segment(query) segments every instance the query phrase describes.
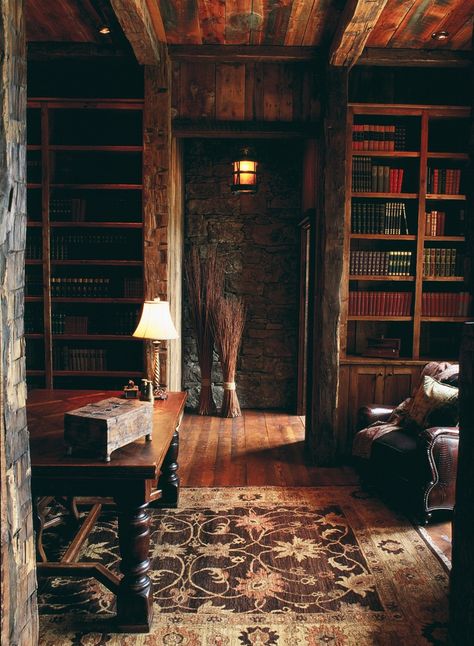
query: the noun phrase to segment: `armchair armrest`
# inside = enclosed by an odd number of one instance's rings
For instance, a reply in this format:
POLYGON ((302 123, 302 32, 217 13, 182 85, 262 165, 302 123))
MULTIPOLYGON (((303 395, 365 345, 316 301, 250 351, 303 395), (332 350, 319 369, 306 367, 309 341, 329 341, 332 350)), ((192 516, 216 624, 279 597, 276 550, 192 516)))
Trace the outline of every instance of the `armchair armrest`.
POLYGON ((421 447, 427 457, 429 480, 424 488, 424 511, 429 515, 433 509, 453 509, 455 498, 455 489, 457 468, 459 437, 459 429, 455 427, 432 427, 422 431, 419 436, 421 447))
POLYGON ((429 444, 432 444, 438 438, 442 436, 448 438, 455 439, 459 439, 459 427, 432 427, 423 430, 420 434, 421 439, 429 444))
POLYGON ((394 407, 381 404, 369 404, 358 408, 356 426, 358 431, 378 421, 387 421, 394 410, 394 407))

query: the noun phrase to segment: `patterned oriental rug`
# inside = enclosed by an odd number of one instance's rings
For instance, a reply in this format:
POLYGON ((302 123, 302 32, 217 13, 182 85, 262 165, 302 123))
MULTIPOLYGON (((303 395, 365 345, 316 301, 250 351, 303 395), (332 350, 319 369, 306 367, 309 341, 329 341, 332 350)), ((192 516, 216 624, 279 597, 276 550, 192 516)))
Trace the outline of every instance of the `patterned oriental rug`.
MULTIPOLYGON (((404 518, 387 509, 379 500, 351 487, 293 488, 207 488, 182 490, 179 510, 152 511, 151 550, 155 613, 151 634, 133 635, 113 633, 114 596, 94 580, 49 579, 40 595, 41 645, 124 646, 134 645, 199 646, 337 646, 445 644, 446 638, 448 572, 417 530, 404 518)), ((112 513, 103 515, 83 551, 81 560, 100 560, 117 570, 116 523, 112 513)))

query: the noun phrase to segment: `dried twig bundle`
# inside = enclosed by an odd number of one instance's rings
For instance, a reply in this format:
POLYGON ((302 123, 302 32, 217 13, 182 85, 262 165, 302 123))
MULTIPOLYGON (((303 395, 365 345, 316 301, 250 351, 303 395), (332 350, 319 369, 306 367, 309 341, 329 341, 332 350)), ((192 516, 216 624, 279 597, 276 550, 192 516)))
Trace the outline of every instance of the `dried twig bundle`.
POLYGON ((198 411, 199 415, 210 415, 216 413, 216 405, 213 398, 211 376, 213 358, 214 334, 211 325, 211 314, 215 300, 222 294, 222 273, 219 271, 215 249, 209 249, 206 258, 201 259, 196 248, 192 248, 185 262, 186 279, 188 288, 191 321, 195 332, 198 358, 201 374, 201 384, 198 411))
POLYGON ((215 300, 212 315, 212 322, 214 334, 222 368, 224 384, 224 392, 221 413, 222 417, 236 417, 242 415, 235 387, 235 375, 239 350, 241 343, 245 320, 246 311, 242 299, 234 297, 226 298, 222 295, 215 300))

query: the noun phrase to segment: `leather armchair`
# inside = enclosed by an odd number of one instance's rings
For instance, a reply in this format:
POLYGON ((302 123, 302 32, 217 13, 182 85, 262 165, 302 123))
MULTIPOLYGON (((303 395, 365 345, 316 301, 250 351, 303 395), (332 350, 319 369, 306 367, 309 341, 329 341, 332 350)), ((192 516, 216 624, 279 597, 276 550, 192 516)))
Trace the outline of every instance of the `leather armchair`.
MULTIPOLYGON (((369 463, 362 465, 362 475, 366 477, 392 499, 396 499, 398 503, 402 502, 405 508, 409 503, 413 512, 425 523, 430 520, 433 512, 441 510, 453 510, 455 499, 455 488, 457 469, 459 434, 458 428, 450 427, 434 427, 423 430, 418 434, 401 429, 393 431, 374 441, 369 463)), ((387 421, 394 408, 391 407, 372 404, 359 408, 357 420, 357 431, 362 429, 377 421, 387 421)))

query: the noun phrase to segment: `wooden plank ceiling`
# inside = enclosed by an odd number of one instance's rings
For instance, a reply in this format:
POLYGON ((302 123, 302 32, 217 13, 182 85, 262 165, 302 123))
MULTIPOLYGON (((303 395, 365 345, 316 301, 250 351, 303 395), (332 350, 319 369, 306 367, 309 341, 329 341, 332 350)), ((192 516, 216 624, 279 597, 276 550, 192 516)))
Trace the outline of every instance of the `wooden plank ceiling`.
MULTIPOLYGON (((155 17, 161 15, 167 42, 173 45, 293 46, 325 46, 330 44, 346 5, 357 5, 356 0, 146 0, 147 8, 155 17)), ((466 50, 470 48, 474 10, 474 0, 388 0, 366 43, 368 47, 383 48, 466 50), (450 32, 447 40, 438 41, 431 38, 432 33, 440 30, 450 32)), ((117 25, 108 0, 26 0, 27 37, 29 41, 64 42, 112 43, 117 25), (103 37, 99 34, 98 27, 102 22, 114 22, 112 35, 103 37)))
POLYGON ((367 42, 367 47, 408 48, 462 50, 467 50, 471 48, 471 44, 474 10, 474 0, 389 0, 367 42), (447 31, 449 36, 447 40, 434 40, 431 34, 441 31, 447 31))

